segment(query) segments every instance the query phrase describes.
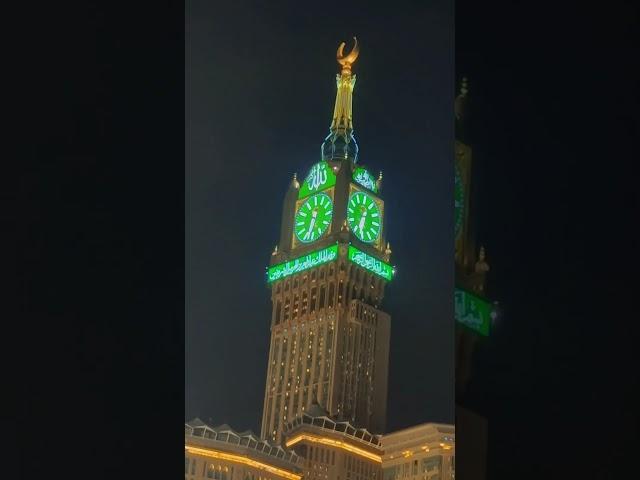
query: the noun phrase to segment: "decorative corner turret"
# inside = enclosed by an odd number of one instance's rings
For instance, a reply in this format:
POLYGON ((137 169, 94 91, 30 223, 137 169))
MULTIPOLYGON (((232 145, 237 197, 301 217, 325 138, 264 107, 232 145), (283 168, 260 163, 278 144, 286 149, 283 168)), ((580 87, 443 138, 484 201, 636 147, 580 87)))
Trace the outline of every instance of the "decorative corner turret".
POLYGON ((478 260, 475 264, 475 272, 478 273, 485 273, 489 271, 491 269, 486 261, 486 257, 485 250, 484 246, 481 246, 479 252, 478 260))
POLYGON ((385 261, 389 262, 392 252, 392 251, 390 247, 390 243, 388 241, 386 247, 384 254, 385 261))

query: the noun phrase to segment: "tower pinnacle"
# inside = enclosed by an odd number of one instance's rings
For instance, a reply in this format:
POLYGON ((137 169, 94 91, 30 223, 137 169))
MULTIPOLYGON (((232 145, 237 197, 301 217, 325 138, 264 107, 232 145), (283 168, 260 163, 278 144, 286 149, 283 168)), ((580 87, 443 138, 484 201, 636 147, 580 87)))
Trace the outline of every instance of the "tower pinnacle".
POLYGON ((354 38, 354 46, 349 54, 344 55, 345 42, 342 42, 338 48, 336 58, 341 67, 341 73, 336 75, 337 92, 331 126, 330 133, 322 144, 321 151, 323 160, 339 160, 351 157, 355 163, 357 159, 358 147, 353 134, 352 99, 353 90, 356 82, 356 75, 352 74, 351 68, 359 55, 359 47, 356 36, 354 38))
POLYGON ((359 48, 356 37, 354 37, 354 46, 351 52, 345 56, 343 52, 345 45, 343 41, 337 49, 337 61, 342 67, 341 74, 336 76, 337 92, 331 128, 332 131, 343 130, 353 131, 352 118, 352 95, 356 80, 356 76, 351 74, 351 66, 355 61, 359 54, 359 48))

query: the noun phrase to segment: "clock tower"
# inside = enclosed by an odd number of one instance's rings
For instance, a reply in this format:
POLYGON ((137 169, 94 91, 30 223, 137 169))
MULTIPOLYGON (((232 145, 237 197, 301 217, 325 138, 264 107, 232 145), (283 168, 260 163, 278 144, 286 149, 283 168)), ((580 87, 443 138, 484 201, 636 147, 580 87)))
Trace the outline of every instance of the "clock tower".
POLYGON ((486 340, 490 333, 494 312, 494 305, 487 299, 485 284, 489 268, 483 247, 477 248, 474 227, 477 218, 474 211, 473 190, 472 150, 468 136, 468 82, 464 78, 459 93, 455 100, 455 156, 454 160, 455 176, 455 315, 456 324, 455 335, 456 427, 459 440, 457 447, 459 458, 466 458, 457 468, 459 478, 475 478, 482 480, 486 477, 486 470, 488 427, 487 419, 467 407, 464 394, 473 370, 473 354, 478 343, 486 340))
POLYGON ((468 84, 464 78, 459 93, 455 100, 456 133, 454 166, 455 172, 455 185, 454 189, 455 205, 455 296, 456 334, 456 386, 458 395, 463 393, 470 374, 472 362, 472 353, 476 343, 480 338, 488 336, 492 319, 493 307, 485 295, 486 274, 490 270, 486 260, 484 247, 477 248, 475 234, 473 230, 475 216, 471 210, 475 204, 472 200, 472 152, 467 134, 468 120, 467 116, 468 84))
POLYGON ((350 54, 344 55, 344 42, 338 47, 337 58, 342 70, 336 77, 337 91, 330 131, 321 146, 319 159, 308 164, 306 175, 300 179, 294 175, 285 194, 279 242, 272 254, 266 277, 272 299, 271 334, 261 432, 263 438, 279 442, 285 425, 304 412, 316 400, 331 416, 380 434, 385 426, 390 328, 390 316, 381 309, 386 284, 393 279, 395 271, 390 264, 391 247, 386 243, 385 206, 382 194, 382 174, 376 177, 364 166, 359 163, 358 148, 353 129, 352 98, 356 79, 351 69, 359 54, 356 38, 350 54))

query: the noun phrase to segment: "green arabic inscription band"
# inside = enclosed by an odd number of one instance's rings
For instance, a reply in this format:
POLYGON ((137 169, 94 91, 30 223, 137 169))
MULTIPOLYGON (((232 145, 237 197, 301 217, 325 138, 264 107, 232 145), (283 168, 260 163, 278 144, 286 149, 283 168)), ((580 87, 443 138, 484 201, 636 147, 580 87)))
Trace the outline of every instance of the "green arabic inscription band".
MULTIPOLYGON (((286 277, 335 260, 338 256, 338 245, 337 244, 315 251, 301 257, 282 263, 267 268, 267 279, 269 283, 282 279, 286 277)), ((393 267, 359 250, 351 245, 349 245, 348 254, 348 259, 354 263, 389 281, 393 278, 395 271, 393 267)))
POLYGON ((349 247, 348 256, 349 260, 356 264, 389 281, 393 278, 394 272, 394 268, 372 256, 365 253, 350 245, 349 247))
POLYGON ((455 287, 455 297, 454 306, 455 318, 457 322, 474 331, 484 336, 488 336, 489 332, 493 307, 491 303, 462 289, 455 287))

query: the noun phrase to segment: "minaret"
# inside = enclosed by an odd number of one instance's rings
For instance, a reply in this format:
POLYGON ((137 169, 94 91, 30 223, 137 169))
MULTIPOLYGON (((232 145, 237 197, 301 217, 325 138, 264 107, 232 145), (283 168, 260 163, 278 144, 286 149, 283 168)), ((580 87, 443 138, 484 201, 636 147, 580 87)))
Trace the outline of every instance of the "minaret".
POLYGON ((343 42, 338 49, 337 60, 341 69, 336 82, 337 90, 329 134, 322 145, 320 160, 311 165, 306 176, 290 180, 284 201, 279 245, 270 256, 267 278, 272 298, 271 336, 261 432, 263 438, 279 442, 286 426, 308 409, 314 399, 332 416, 344 418, 356 426, 378 433, 384 432, 386 414, 390 316, 381 309, 386 284, 393 279, 395 271, 390 264, 391 250, 386 238, 384 201, 380 194, 381 178, 377 180, 366 167, 356 164, 358 150, 353 133, 352 96, 356 78, 351 69, 359 53, 357 39, 351 52, 345 56, 343 42))

